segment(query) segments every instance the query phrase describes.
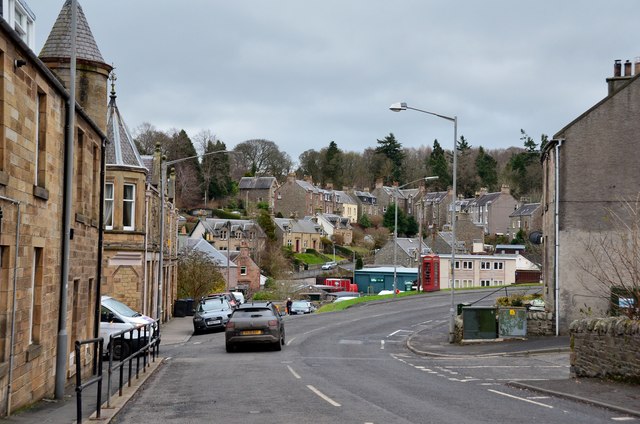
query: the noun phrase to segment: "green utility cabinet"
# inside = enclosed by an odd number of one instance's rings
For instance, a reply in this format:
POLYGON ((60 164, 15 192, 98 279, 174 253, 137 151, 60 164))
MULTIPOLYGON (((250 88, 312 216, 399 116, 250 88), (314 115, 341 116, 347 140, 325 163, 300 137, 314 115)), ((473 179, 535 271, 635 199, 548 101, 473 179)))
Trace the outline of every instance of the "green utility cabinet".
POLYGON ((499 336, 503 338, 520 337, 526 337, 527 327, 527 313, 525 307, 500 307, 498 312, 499 336))
POLYGON ((467 340, 480 339, 493 339, 497 338, 496 309, 495 307, 472 306, 462 306, 463 326, 463 339, 467 340))

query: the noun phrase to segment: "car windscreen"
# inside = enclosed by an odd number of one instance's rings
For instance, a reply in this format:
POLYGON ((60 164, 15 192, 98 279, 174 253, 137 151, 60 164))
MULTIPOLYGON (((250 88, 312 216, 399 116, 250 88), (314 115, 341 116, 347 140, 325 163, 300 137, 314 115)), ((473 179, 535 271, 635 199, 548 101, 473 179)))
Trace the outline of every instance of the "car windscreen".
POLYGON ((308 308, 309 306, 307 302, 293 302, 292 307, 295 308, 308 308))
POLYGON ((249 308, 245 309, 237 309, 232 316, 237 317, 250 317, 258 315, 259 316, 274 316, 273 311, 268 308, 249 308))
POLYGON ((222 298, 211 299, 204 301, 206 302, 201 303, 199 307, 199 311, 210 311, 217 310, 230 309, 231 308, 227 300, 221 297, 222 298))
POLYGON ((101 303, 113 311, 123 316, 130 317, 136 317, 142 315, 139 313, 134 311, 126 305, 112 298, 106 298, 108 299, 103 299, 101 303))

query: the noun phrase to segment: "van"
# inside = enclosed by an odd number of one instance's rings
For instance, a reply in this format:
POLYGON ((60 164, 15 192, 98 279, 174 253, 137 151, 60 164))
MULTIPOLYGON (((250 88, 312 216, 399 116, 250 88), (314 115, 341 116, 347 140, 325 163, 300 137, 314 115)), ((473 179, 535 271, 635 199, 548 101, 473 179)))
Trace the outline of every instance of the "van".
MULTIPOLYGON (((123 303, 109 296, 101 296, 101 318, 99 336, 104 338, 104 355, 109 351, 110 335, 125 330, 129 330, 142 327, 147 324, 152 324, 155 320, 151 318, 133 310, 123 303)), ((127 357, 134 350, 145 344, 147 340, 144 336, 144 327, 139 338, 137 330, 132 333, 126 333, 121 337, 114 339, 113 356, 114 360, 120 360, 127 357)), ((153 336, 153 328, 149 327, 150 334, 147 334, 147 338, 153 336)))

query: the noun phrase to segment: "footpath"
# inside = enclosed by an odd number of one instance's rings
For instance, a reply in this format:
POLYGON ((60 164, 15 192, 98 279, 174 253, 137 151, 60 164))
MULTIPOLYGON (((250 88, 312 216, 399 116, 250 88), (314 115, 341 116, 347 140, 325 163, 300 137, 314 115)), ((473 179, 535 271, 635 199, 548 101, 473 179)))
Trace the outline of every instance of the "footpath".
MULTIPOLYGON (((439 357, 541 355, 552 353, 570 351, 569 337, 531 337, 525 340, 494 341, 481 343, 450 344, 446 339, 448 335, 430 330, 424 330, 411 335, 407 341, 407 347, 413 352, 420 355, 439 357)), ((640 418, 640 386, 597 379, 581 378, 568 378, 553 380, 537 380, 529 382, 509 382, 510 386, 595 405, 640 418)), ((63 400, 44 400, 25 410, 15 411, 11 417, 0 420, 1 423, 76 424, 77 411, 75 390, 71 386, 63 400)), ((129 388, 123 391, 123 396, 114 395, 111 399, 111 408, 102 408, 100 420, 95 420, 95 387, 86 389, 84 395, 82 424, 93 422, 108 423, 135 393, 138 388, 164 363, 161 356, 129 388)), ((161 354, 163 347, 187 342, 193 333, 191 317, 173 319, 161 327, 161 354)))

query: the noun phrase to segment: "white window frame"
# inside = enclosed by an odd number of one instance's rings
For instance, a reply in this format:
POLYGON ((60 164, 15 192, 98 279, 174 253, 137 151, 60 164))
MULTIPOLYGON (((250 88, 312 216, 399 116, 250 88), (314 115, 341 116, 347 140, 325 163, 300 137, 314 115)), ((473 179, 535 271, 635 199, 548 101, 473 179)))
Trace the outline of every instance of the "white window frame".
POLYGON ((247 275, 247 267, 245 266, 241 266, 240 269, 240 275, 244 276, 247 275))
POLYGON ((123 231, 133 231, 135 228, 135 204, 136 188, 135 184, 124 183, 123 186, 123 199, 122 197, 123 213, 122 215, 123 219, 123 231), (130 220, 129 225, 125 225, 125 211, 127 207, 130 208, 130 220), (126 190, 127 186, 132 188, 132 193, 131 198, 126 198, 126 190))
POLYGON ((114 182, 105 182, 104 203, 104 214, 105 212, 104 221, 106 230, 113 230, 114 201, 114 182), (111 186, 111 195, 112 196, 108 197, 108 193, 107 186, 111 186), (110 211, 107 206, 110 202, 111 206, 110 211), (111 225, 106 224, 110 221, 111 225))
POLYGON ((503 268, 503 262, 494 262, 493 267, 494 270, 502 270, 503 268))

